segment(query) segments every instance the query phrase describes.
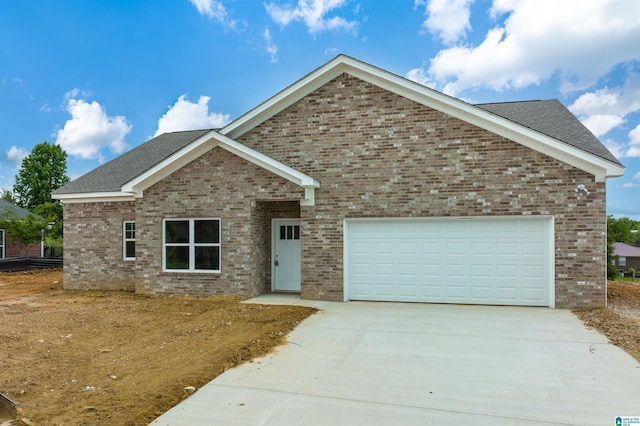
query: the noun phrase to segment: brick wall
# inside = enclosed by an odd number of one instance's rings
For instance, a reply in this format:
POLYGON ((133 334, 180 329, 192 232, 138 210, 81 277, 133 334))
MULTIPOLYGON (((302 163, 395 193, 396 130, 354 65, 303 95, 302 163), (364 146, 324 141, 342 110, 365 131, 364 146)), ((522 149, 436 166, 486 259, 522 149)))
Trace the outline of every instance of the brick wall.
POLYGON ((218 147, 145 191, 144 198, 128 203, 66 204, 65 209, 65 287, 70 288, 126 288, 149 294, 185 293, 199 295, 238 293, 248 297, 270 290, 271 218, 301 217, 302 275, 302 298, 343 300, 343 220, 347 218, 548 215, 554 216, 555 242, 556 306, 564 308, 601 306, 605 305, 606 249, 605 183, 595 183, 593 176, 525 147, 398 96, 344 74, 242 136, 237 140, 317 179, 322 185, 316 192, 316 205, 300 207, 297 201, 303 198, 303 189, 218 147), (162 218, 216 217, 221 219, 222 271, 216 274, 162 272, 162 218), (122 220, 136 220, 136 262, 122 261, 122 220), (577 184, 586 184, 590 195, 573 191, 577 184))
POLYGON ((343 219, 348 218, 371 217, 410 217, 548 215, 554 216, 555 243, 556 306, 564 308, 601 306, 605 304, 606 266, 606 245, 605 183, 594 183, 593 176, 515 143, 347 75, 342 75, 239 138, 244 144, 314 177, 322 184, 316 192, 316 206, 301 207, 302 229, 302 298, 343 300, 343 219), (577 184, 585 184, 591 192, 588 196, 574 191, 577 184))
POLYGON ((91 289, 124 290, 133 291, 135 286, 133 277, 135 261, 123 260, 123 222, 135 220, 135 204, 131 202, 110 202, 106 203, 90 203, 64 204, 64 289, 91 289))
POLYGON ((267 277, 270 273, 270 230, 270 218, 291 210, 291 203, 278 203, 295 200, 294 204, 304 197, 304 189, 218 147, 213 150, 146 190, 142 199, 137 202, 136 211, 137 250, 136 257, 136 292, 148 294, 165 294, 182 293, 202 296, 223 293, 235 293, 250 297, 268 291, 267 277), (162 219, 167 218, 195 218, 200 217, 221 218, 221 244, 222 260, 220 273, 188 273, 162 272, 162 219))
POLYGON ((28 244, 26 245, 12 238, 5 233, 4 256, 5 258, 24 257, 39 257, 42 255, 41 250, 41 244, 28 244))

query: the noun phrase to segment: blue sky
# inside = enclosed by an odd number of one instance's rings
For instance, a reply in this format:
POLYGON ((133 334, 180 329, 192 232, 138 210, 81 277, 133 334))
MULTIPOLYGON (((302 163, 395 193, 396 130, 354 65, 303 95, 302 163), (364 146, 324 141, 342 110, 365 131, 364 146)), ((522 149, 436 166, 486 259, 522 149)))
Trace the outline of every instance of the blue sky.
POLYGON ((73 179, 162 132, 223 126, 342 52, 343 53, 473 103, 558 98, 626 165, 625 176, 608 181, 608 213, 640 219, 640 2, 636 0, 272 0, 261 1, 241 0, 58 0, 0 1, 0 188, 11 188, 22 159, 36 144, 46 141, 59 144, 69 153, 68 174, 73 179))

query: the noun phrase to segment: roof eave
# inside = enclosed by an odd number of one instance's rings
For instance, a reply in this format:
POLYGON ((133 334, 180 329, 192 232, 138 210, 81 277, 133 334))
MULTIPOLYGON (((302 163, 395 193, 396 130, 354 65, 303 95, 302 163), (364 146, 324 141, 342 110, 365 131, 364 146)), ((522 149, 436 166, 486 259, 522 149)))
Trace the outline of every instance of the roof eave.
POLYGON ((135 194, 129 192, 119 191, 112 192, 102 192, 80 193, 52 193, 52 199, 59 200, 65 204, 82 203, 111 202, 116 202, 133 201, 135 198, 135 194))
POLYGON ((339 55, 331 61, 301 79, 220 130, 221 134, 236 139, 253 128, 341 74, 346 73, 404 97, 499 135, 557 159, 595 176, 596 181, 603 181, 610 177, 620 177, 624 172, 624 166, 575 147, 507 119, 486 111, 481 108, 376 67, 343 55, 339 55))
POLYGON ((319 182, 311 177, 297 170, 231 139, 215 131, 211 131, 199 138, 195 141, 145 172, 122 186, 122 192, 134 194, 136 198, 142 198, 146 189, 175 172, 215 147, 220 147, 234 154, 305 189, 305 197, 301 201, 301 205, 314 205, 314 190, 320 186, 319 182))

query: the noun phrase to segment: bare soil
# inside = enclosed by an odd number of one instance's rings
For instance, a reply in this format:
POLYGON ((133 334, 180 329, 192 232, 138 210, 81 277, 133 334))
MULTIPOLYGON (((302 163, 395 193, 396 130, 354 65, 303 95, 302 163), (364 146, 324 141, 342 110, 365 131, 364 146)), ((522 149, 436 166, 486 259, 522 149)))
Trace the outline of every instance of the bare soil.
MULTIPOLYGON (((23 273, 0 273, 0 392, 19 403, 24 416, 39 425, 144 425, 187 397, 192 387, 197 389, 227 369, 266 354, 285 342, 286 335, 304 319, 315 312, 313 308, 243 304, 238 296, 219 296, 208 298, 170 297, 147 297, 124 292, 86 292, 62 291, 62 271, 40 271, 23 273)), ((608 282, 609 307, 575 312, 585 323, 606 335, 611 342, 621 347, 640 361, 640 283, 608 282)))
POLYGON ((173 297, 147 297, 124 292, 88 292, 62 291, 62 271, 40 271, 23 273, 0 273, 0 392, 20 404, 22 415, 38 425, 145 425, 192 393, 191 387, 197 389, 227 369, 266 354, 285 342, 286 335, 316 309, 303 307, 241 304, 242 298, 235 296, 219 296, 207 298, 173 297))
POLYGON ((640 362, 640 284, 627 282, 608 281, 608 307, 586 310, 575 310, 576 315, 587 325, 594 328, 606 336, 610 342, 622 348, 640 362))

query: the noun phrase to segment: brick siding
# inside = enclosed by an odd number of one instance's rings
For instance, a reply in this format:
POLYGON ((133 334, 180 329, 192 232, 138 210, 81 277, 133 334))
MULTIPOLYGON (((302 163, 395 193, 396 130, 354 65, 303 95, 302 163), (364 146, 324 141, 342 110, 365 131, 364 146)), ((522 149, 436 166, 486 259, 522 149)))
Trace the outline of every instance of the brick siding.
POLYGON ((596 183, 591 175, 501 137, 347 75, 343 74, 237 139, 241 143, 314 177, 322 186, 316 190, 315 206, 299 206, 297 201, 303 198, 303 189, 218 147, 145 191, 143 198, 131 203, 70 204, 65 206, 65 286, 92 288, 105 276, 112 282, 128 282, 134 264, 135 291, 148 294, 188 293, 198 295, 236 292, 247 297, 270 291, 271 219, 301 217, 302 277, 302 298, 343 301, 343 220, 349 218, 380 217, 418 217, 550 215, 554 217, 556 306, 562 308, 604 306, 606 298, 606 244, 605 183, 596 183), (221 219, 222 269, 219 274, 162 272, 162 218, 217 217, 221 219), (136 262, 128 264, 122 260, 122 220, 136 220, 136 262), (573 191, 577 184, 587 185, 590 195, 573 191))
POLYGON ((554 216, 555 242, 556 306, 564 308, 601 306, 605 305, 606 273, 606 245, 605 183, 595 183, 593 176, 518 144, 345 74, 322 87, 239 138, 240 142, 313 177, 322 183, 316 193, 316 206, 301 206, 302 230, 302 298, 343 300, 343 222, 344 218, 550 215, 554 216), (577 184, 585 184, 591 192, 588 196, 574 191, 577 184))
POLYGON ((135 202, 109 202, 107 203, 72 203, 64 205, 64 289, 107 290, 124 290, 133 291, 135 287, 134 270, 135 262, 130 260, 123 260, 123 222, 135 220, 135 202))
POLYGON ((39 257, 42 255, 41 250, 41 244, 28 244, 26 245, 12 238, 5 233, 4 256, 5 258, 26 257, 39 257))

